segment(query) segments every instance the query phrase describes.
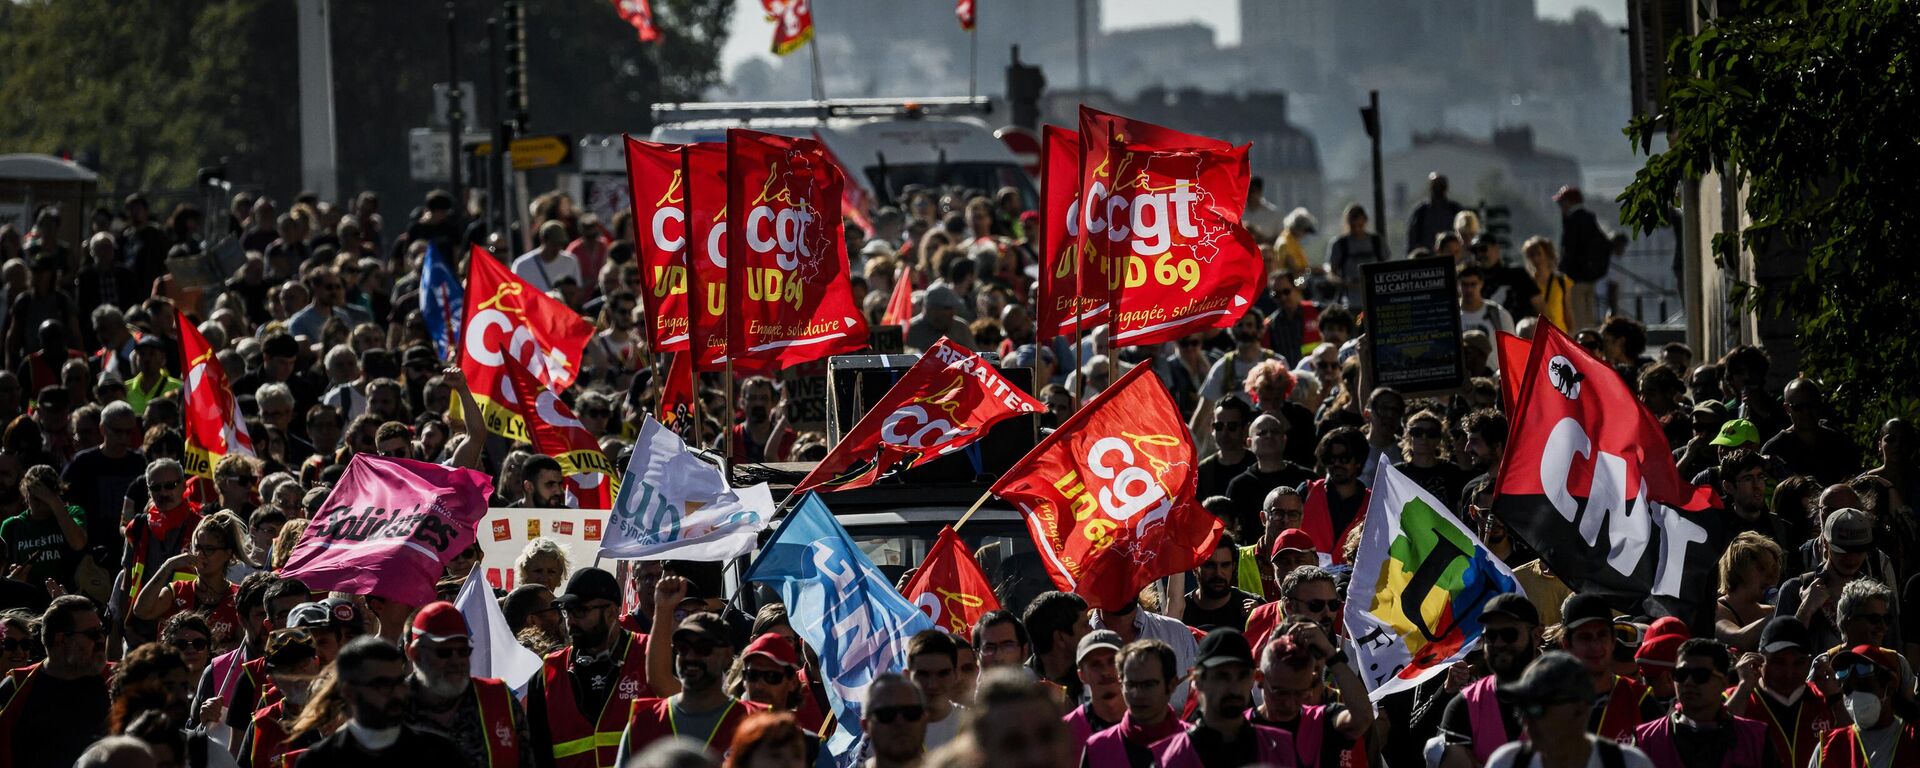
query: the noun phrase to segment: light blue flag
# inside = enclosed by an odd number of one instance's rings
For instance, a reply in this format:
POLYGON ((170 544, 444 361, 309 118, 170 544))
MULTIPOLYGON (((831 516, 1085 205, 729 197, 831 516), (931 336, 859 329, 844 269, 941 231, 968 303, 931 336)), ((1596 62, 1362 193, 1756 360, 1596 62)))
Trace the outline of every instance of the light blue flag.
POLYGON ((458 357, 458 342, 460 329, 465 320, 464 313, 465 288, 453 269, 453 263, 435 241, 429 241, 426 253, 422 261, 420 287, 421 312, 440 359, 448 362, 458 357))
POLYGON ((827 747, 844 762, 861 739, 860 720, 870 681, 882 673, 905 669, 907 641, 916 632, 934 628, 930 619, 901 596, 858 547, 816 494, 809 493, 784 519, 747 573, 747 581, 765 583, 780 594, 795 632, 816 651, 837 727, 827 747))

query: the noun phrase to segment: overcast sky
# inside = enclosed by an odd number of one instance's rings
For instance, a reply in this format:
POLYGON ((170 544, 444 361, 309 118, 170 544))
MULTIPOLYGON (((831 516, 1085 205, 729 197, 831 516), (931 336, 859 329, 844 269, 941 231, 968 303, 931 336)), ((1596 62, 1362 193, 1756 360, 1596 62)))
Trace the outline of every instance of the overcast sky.
MULTIPOLYGON (((1194 20, 1209 24, 1217 30, 1220 44, 1234 44, 1240 39, 1237 9, 1241 0, 1181 0, 1174 2, 1159 0, 1101 0, 1105 28, 1112 29, 1194 20)), ((738 0, 734 16, 732 34, 723 53, 724 64, 729 69, 741 60, 756 55, 766 55, 772 27, 766 20, 757 0, 738 0)), ((1569 18, 1580 7, 1595 8, 1607 22, 1625 24, 1625 0, 1534 0, 1541 16, 1551 18, 1569 18)), ((899 0, 903 2, 939 2, 943 0, 899 0)), ((1246 0, 1254 2, 1277 2, 1281 0, 1246 0)), ((1074 0, 1045 0, 1049 2, 1070 2, 1074 0)))

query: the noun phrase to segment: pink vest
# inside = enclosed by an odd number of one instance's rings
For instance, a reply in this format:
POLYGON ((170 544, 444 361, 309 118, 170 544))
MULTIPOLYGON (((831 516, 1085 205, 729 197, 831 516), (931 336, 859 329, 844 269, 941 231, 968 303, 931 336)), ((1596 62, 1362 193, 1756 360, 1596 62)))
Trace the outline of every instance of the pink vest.
MULTIPOLYGON (((1638 746, 1650 759, 1655 768, 1686 768, 1676 750, 1673 739, 1673 721, 1670 715, 1638 725, 1635 730, 1635 740, 1638 746)), ((1735 738, 1731 751, 1723 757, 1721 765, 1725 768, 1760 765, 1766 750, 1767 727, 1759 721, 1728 715, 1732 717, 1735 738)))
POLYGON ((1095 732, 1087 716, 1087 706, 1075 706, 1062 720, 1070 729, 1072 743, 1079 744, 1085 744, 1095 732))
MULTIPOLYGON (((1296 761, 1301 768, 1319 768, 1318 762, 1322 750, 1327 722, 1325 705, 1306 705, 1301 708, 1300 718, 1292 734, 1296 755, 1296 761)), ((1250 708, 1245 715, 1249 720, 1260 717, 1258 708, 1250 708)))
MULTIPOLYGON (((1247 727, 1252 728, 1257 741, 1257 759, 1260 763, 1278 768, 1296 768, 1297 764, 1292 735, 1281 729, 1247 723, 1247 727)), ((1155 743, 1151 748, 1156 760, 1162 768, 1205 768, 1191 741, 1191 733, 1198 726, 1190 726, 1181 732, 1155 743)))
POLYGON ((1473 740, 1473 750, 1476 758, 1483 766, 1498 747, 1515 739, 1506 730, 1500 711, 1496 693, 1497 678, 1489 674, 1467 686, 1460 692, 1467 702, 1473 740))
MULTIPOLYGON (((1093 766, 1127 766, 1129 762, 1126 745, 1126 733, 1131 722, 1131 713, 1123 716, 1120 723, 1093 734, 1084 741, 1084 763, 1093 766)), ((1163 720, 1163 724, 1178 728, 1177 721, 1170 723, 1163 720)), ((1169 720, 1175 716, 1170 708, 1167 713, 1169 720)), ((1139 746, 1151 748, 1151 745, 1143 744, 1139 746)))

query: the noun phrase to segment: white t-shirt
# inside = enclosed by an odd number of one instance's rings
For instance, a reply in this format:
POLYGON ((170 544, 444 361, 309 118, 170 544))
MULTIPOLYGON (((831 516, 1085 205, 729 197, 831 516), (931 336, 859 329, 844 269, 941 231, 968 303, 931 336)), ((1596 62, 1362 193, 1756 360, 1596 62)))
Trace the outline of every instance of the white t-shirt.
MULTIPOLYGON (((1516 766, 1513 760, 1522 747, 1522 742, 1512 742, 1502 746, 1491 754, 1485 768, 1539 768, 1543 765, 1538 753, 1533 754, 1531 760, 1524 766, 1516 766)), ((1653 768, 1653 763, 1644 753, 1632 746, 1618 745, 1622 755, 1624 768, 1653 768)), ((1590 752, 1586 764, 1587 768, 1606 768, 1597 747, 1590 752)), ((1590 734, 1588 740, 1595 741, 1590 734)))
POLYGON ((563 277, 571 277, 577 286, 585 287, 577 257, 563 250, 551 263, 541 260, 539 248, 518 257, 512 264, 512 272, 543 292, 553 289, 553 281, 557 281, 563 277))
POLYGON ((945 719, 938 721, 929 721, 926 726, 923 744, 927 751, 931 751, 949 742, 957 736, 965 709, 955 703, 945 719))

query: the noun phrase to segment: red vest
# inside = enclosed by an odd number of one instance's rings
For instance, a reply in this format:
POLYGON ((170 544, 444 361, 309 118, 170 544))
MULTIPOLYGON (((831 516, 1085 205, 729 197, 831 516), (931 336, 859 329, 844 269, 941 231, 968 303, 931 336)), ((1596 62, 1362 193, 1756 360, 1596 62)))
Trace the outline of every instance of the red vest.
POLYGON ((765 710, 765 706, 742 700, 732 700, 711 734, 681 733, 673 721, 669 698, 646 698, 634 701, 631 708, 627 737, 629 753, 636 754, 658 740, 676 735, 701 742, 714 757, 724 759, 730 750, 734 733, 747 718, 754 714, 765 710))
MULTIPOLYGON (((238 585, 228 583, 228 594, 207 613, 207 622, 212 634, 212 646, 219 647, 235 642, 242 631, 241 619, 236 608, 238 585)), ((173 595, 172 608, 156 621, 162 624, 175 614, 201 610, 197 593, 198 581, 178 580, 169 584, 173 595)))
MULTIPOLYGON (((1649 758, 1656 768, 1686 768, 1673 742, 1673 719, 1670 715, 1636 726, 1635 737, 1638 746, 1649 758)), ((1766 752, 1766 725, 1757 721, 1730 715, 1734 732, 1734 742, 1731 750, 1722 757, 1722 768, 1737 768, 1760 765, 1766 752)))
POLYGON ((1606 703, 1595 736, 1621 743, 1630 744, 1635 740, 1635 731, 1641 719, 1639 704, 1648 693, 1648 687, 1637 681, 1617 676, 1606 703))
POLYGON ((1515 735, 1507 733, 1500 711, 1496 693, 1497 680, 1495 675, 1488 675, 1465 687, 1461 693, 1467 704, 1473 742, 1473 752, 1477 761, 1483 766, 1498 747, 1516 739, 1515 735))
POLYGON ((475 768, 517 768, 520 764, 520 750, 527 745, 520 744, 518 738, 519 730, 513 714, 513 695, 511 689, 501 680, 489 678, 473 678, 471 690, 476 697, 482 735, 487 744, 488 765, 475 768))
POLYGON ((1360 496, 1359 513, 1335 538, 1327 498, 1328 490, 1325 478, 1310 481, 1304 501, 1304 513, 1302 528, 1312 540, 1317 551, 1330 555, 1332 564, 1344 564, 1343 545, 1350 532, 1363 524, 1370 497, 1370 490, 1363 486, 1360 496))
MULTIPOLYGON (((1260 763, 1278 768, 1295 768, 1297 764, 1293 736, 1282 729, 1248 723, 1246 727, 1253 729, 1257 742, 1257 759, 1260 763)), ((1191 735, 1196 726, 1189 726, 1181 732, 1153 744, 1151 749, 1161 768, 1205 768, 1191 741, 1191 735)))
MULTIPOLYGON (((1822 768, 1869 768, 1869 762, 1863 746, 1859 741, 1856 726, 1832 729, 1821 743, 1820 764, 1822 768)), ((1900 768, 1907 766, 1920 765, 1920 723, 1909 722, 1904 724, 1895 741, 1890 765, 1900 768)))
MULTIPOLYGON (((45 662, 41 662, 4 671, 4 678, 12 681, 12 694, 6 701, 0 701, 0 734, 14 735, 25 700, 45 662), (23 706, 14 706, 17 702, 23 706)), ((14 755, 12 748, 0 749, 0 768, 13 768, 14 755)), ((112 681, 115 665, 110 661, 101 673, 104 680, 112 681)))
POLYGON ((1833 727, 1829 700, 1811 683, 1804 685, 1805 691, 1794 707, 1792 722, 1780 723, 1758 689, 1749 696, 1746 710, 1748 719, 1756 720, 1765 725, 1775 753, 1789 759, 1790 766, 1806 766, 1824 738, 1833 727))
POLYGON ((280 721, 286 706, 284 701, 277 701, 255 712, 249 727, 251 733, 245 740, 248 745, 247 753, 240 757, 240 764, 245 768, 269 768, 277 763, 278 759, 284 754, 289 733, 280 721))
POLYGON ((546 710, 555 768, 613 768, 617 760, 619 743, 628 719, 628 703, 652 694, 645 677, 646 656, 643 637, 622 631, 614 652, 621 660, 619 678, 611 695, 592 720, 579 710, 570 671, 573 647, 562 648, 544 658, 543 671, 546 710))

